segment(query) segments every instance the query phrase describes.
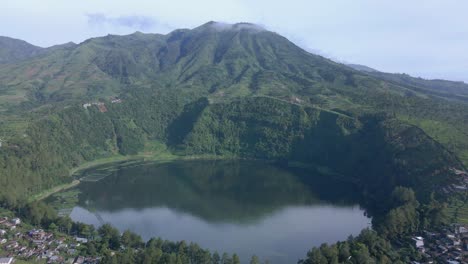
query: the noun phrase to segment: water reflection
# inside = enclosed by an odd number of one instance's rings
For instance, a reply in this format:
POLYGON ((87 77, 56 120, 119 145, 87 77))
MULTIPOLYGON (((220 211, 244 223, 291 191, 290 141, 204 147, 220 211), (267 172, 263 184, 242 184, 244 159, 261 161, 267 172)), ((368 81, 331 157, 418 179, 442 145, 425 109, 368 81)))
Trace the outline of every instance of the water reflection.
POLYGON ((159 164, 139 164, 132 166, 94 169, 83 173, 90 176, 101 173, 111 174, 97 182, 85 182, 78 187, 81 191, 78 204, 71 213, 72 219, 97 226, 104 222, 109 222, 121 230, 129 229, 141 235, 145 239, 156 236, 164 239, 194 241, 207 248, 221 252, 238 253, 245 262, 251 255, 256 254, 275 263, 295 262, 304 256, 310 247, 345 239, 349 235, 359 233, 361 229, 367 227, 369 223, 353 197, 354 190, 350 187, 327 180, 322 176, 294 172, 261 162, 245 161, 184 161, 159 164))

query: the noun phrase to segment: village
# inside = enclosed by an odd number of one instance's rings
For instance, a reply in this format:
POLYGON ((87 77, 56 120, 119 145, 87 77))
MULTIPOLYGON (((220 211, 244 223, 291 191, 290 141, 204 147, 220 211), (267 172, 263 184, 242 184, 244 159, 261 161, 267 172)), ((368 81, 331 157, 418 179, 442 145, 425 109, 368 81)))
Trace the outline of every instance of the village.
POLYGON ((17 218, 0 217, 0 264, 7 264, 14 263, 15 259, 28 260, 43 260, 43 263, 74 263, 79 264, 86 263, 90 264, 99 263, 99 257, 88 257, 80 256, 80 246, 87 243, 89 239, 78 237, 56 236, 51 232, 47 232, 41 229, 28 229, 22 226, 21 219, 17 218))
MULTIPOLYGON (((452 225, 437 232, 433 232, 426 230, 419 236, 413 236, 412 241, 414 246, 421 254, 424 260, 420 262, 414 260, 411 264, 426 263, 438 263, 461 264, 468 264, 468 225, 460 224, 452 224, 452 225)), ((443 188, 442 192, 446 194, 466 194, 468 190, 468 173, 465 171, 459 170, 452 168, 452 171, 459 177, 459 181, 443 188)))
POLYGON ((424 231, 424 234, 420 236, 416 236, 412 238, 414 245, 423 257, 424 261, 422 262, 413 261, 412 264, 425 263, 435 263, 464 264, 468 263, 468 225, 454 224, 449 228, 444 229, 440 232, 434 232, 424 231))

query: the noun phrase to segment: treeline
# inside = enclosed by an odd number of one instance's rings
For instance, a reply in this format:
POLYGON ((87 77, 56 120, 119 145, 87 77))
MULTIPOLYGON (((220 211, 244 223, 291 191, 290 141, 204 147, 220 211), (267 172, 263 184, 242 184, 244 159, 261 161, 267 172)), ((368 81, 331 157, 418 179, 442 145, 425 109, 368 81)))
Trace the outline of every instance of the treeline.
MULTIPOLYGON (((19 212, 22 220, 36 227, 42 227, 48 231, 60 236, 64 236, 73 239, 71 236, 77 236, 89 239, 88 243, 85 243, 78 247, 78 253, 80 256, 101 257, 100 263, 119 263, 123 264, 144 263, 177 264, 239 264, 240 260, 237 254, 230 255, 226 253, 221 254, 204 249, 195 243, 186 243, 185 241, 173 242, 157 238, 153 238, 146 242, 138 235, 128 230, 122 233, 111 225, 105 224, 96 229, 94 226, 72 221, 69 217, 58 217, 55 211, 49 206, 42 202, 35 202, 29 204, 19 212)), ((260 264, 258 257, 252 256, 251 264, 260 264)))
MULTIPOLYGON (((461 166, 459 162, 448 152, 419 129, 402 123, 388 115, 363 115, 357 118, 342 114, 292 104, 276 99, 261 97, 244 98, 210 105, 206 98, 196 98, 178 91, 163 91, 156 89, 150 89, 144 93, 139 90, 132 91, 124 97, 121 104, 106 104, 108 112, 101 112, 94 105, 85 110, 81 105, 72 106, 34 122, 24 135, 10 141, 0 148, 0 201, 3 207, 13 208, 21 212, 35 225, 82 234, 93 233, 92 228, 54 217, 53 213, 41 204, 26 205, 26 197, 63 182, 72 181, 68 174, 71 168, 85 162, 119 153, 123 155, 135 154, 143 150, 145 142, 155 140, 165 143, 175 152, 182 155, 205 154, 284 161, 297 161, 329 167, 356 184, 366 197, 378 235, 374 241, 386 250, 388 239, 398 239, 425 226, 439 224, 440 210, 444 206, 429 196, 436 188, 451 181, 449 168, 461 166), (400 185, 413 188, 421 202, 417 202, 415 193, 410 189, 396 187, 400 185)), ((145 245, 140 251, 127 250, 112 256, 105 250, 120 247, 122 242, 114 230, 109 237, 106 233, 97 234, 104 242, 98 244, 90 243, 89 254, 96 252, 105 256, 104 261, 111 263, 140 262, 183 263, 192 261, 193 253, 179 249, 180 245, 169 242, 161 242, 145 245)), ((322 255, 328 260, 326 252, 349 248, 350 255, 343 254, 337 258, 338 263, 346 256, 357 259, 364 259, 368 256, 378 262, 402 260, 389 251, 385 256, 376 255, 370 244, 364 243, 366 237, 374 237, 373 233, 364 233, 360 237, 329 247, 315 248, 306 261, 314 261, 322 255)), ((215 257, 202 249, 199 263, 211 263, 215 257)), ((235 258, 227 255, 225 263, 235 263, 235 258)))
POLYGON ((390 115, 382 114, 363 115, 356 118, 332 112, 290 104, 286 102, 265 97, 255 97, 219 104, 212 104, 200 112, 192 129, 182 141, 182 145, 186 154, 208 154, 246 157, 285 161, 298 161, 328 167, 358 183, 362 189, 384 198, 392 192, 393 188, 400 185, 414 188, 422 198, 429 199, 429 194, 439 186, 444 185, 453 180, 449 168, 462 166, 456 158, 439 144, 426 135, 421 129, 401 122, 390 115))
POLYGON ((299 264, 364 263, 377 263, 381 264, 392 263, 408 263, 413 260, 424 261, 424 257, 416 250, 411 239, 412 235, 420 233, 428 229, 433 230, 448 224, 448 219, 444 212, 444 204, 437 201, 431 195, 431 201, 426 204, 420 204, 416 198, 414 191, 412 189, 403 187, 396 187, 390 196, 386 199, 381 201, 380 212, 373 216, 373 224, 374 230, 365 229, 356 237, 351 237, 344 241, 335 243, 331 245, 323 244, 319 247, 315 247, 307 253, 307 258, 300 261, 299 264))
POLYGON ((0 205, 9 208, 24 206, 27 198, 42 191, 72 180, 69 174, 70 169, 85 162, 117 154, 128 155, 135 154, 142 150, 147 140, 156 140, 165 142, 167 138, 167 128, 180 113, 190 97, 182 96, 174 91, 161 92, 159 89, 149 89, 145 91, 133 91, 126 95, 122 104, 113 104, 106 102, 108 111, 103 113, 94 105, 86 109, 80 104, 69 106, 53 114, 48 113, 46 117, 41 117, 40 113, 35 115, 39 118, 30 125, 25 134, 9 139, 0 149, 0 205))
MULTIPOLYGON (((383 203, 380 214, 373 218, 374 230, 365 229, 356 237, 350 237, 346 240, 331 245, 323 244, 310 250, 305 259, 299 261, 300 264, 325 263, 407 263, 413 260, 424 261, 424 257, 412 246, 411 236, 421 232, 427 228, 434 229, 446 224, 447 218, 444 214, 443 205, 433 199, 429 204, 419 204, 412 189, 403 187, 396 187, 390 196, 383 203)), ((77 236, 88 238, 90 241, 79 248, 79 254, 85 256, 102 256, 102 263, 185 263, 228 264, 241 263, 237 255, 220 254, 203 249, 194 243, 188 244, 184 241, 172 242, 156 238, 144 242, 141 237, 129 231, 121 233, 107 223, 96 229, 91 225, 73 222, 67 217, 58 217, 53 209, 42 202, 36 202, 28 205, 19 212, 23 220, 35 226, 44 227, 51 232, 77 236)), ((250 263, 260 263, 259 257, 253 256, 250 263)))
POLYGON ((449 168, 461 166, 454 156, 416 127, 404 124, 387 115, 364 115, 357 118, 333 112, 295 105, 276 99, 261 97, 244 98, 210 105, 206 98, 199 98, 179 90, 148 89, 132 90, 122 98, 123 103, 117 104, 106 103, 108 112, 101 112, 94 105, 85 109, 80 105, 71 106, 33 122, 25 134, 9 141, 0 148, 0 184, 4 187, 0 191, 0 203, 9 208, 23 203, 27 197, 58 184, 72 181, 68 174, 70 169, 88 161, 117 154, 132 155, 142 151, 146 142, 155 140, 166 144, 179 155, 208 154, 310 163, 331 168, 359 183, 362 188, 386 196, 396 186, 401 185, 414 188, 419 195, 430 194, 433 189, 451 180, 449 168))

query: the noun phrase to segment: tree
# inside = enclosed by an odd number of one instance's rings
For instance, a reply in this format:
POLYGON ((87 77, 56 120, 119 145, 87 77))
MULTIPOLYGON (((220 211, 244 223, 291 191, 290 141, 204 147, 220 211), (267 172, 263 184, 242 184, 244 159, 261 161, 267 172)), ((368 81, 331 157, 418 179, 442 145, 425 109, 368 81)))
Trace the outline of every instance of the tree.
POLYGON ((141 237, 138 235, 128 230, 127 230, 122 234, 121 241, 122 245, 129 248, 137 248, 144 244, 141 237))
POLYGON ((322 264, 327 264, 327 260, 323 255, 319 248, 314 248, 307 254, 308 256, 307 263, 322 264))
POLYGON ((260 262, 259 258, 255 255, 253 255, 250 261, 250 264, 260 264, 260 262))
POLYGON ((221 258, 218 252, 216 251, 215 251, 212 256, 212 264, 220 264, 221 258))
POLYGON ((325 243, 320 246, 320 251, 321 251, 323 256, 326 258, 328 263, 331 264, 337 264, 338 262, 338 250, 336 245, 333 245, 329 246, 325 243))
POLYGON ((57 222, 58 225, 60 230, 69 234, 72 228, 73 224, 72 220, 68 217, 60 217, 57 222))
POLYGON ((240 260, 237 254, 233 254, 232 259, 232 263, 235 264, 240 264, 240 260))
POLYGON ((56 233, 58 229, 57 225, 55 223, 51 223, 49 226, 49 228, 48 228, 51 232, 56 233))
POLYGON ((232 260, 227 253, 223 253, 221 261, 222 264, 232 264, 232 260))
POLYGON ((94 241, 90 241, 87 245, 87 254, 91 256, 95 256, 97 255, 97 251, 96 248, 95 243, 94 241))
POLYGON ((352 251, 352 257, 355 263, 364 264, 370 264, 375 263, 371 257, 368 250, 367 246, 361 243, 357 243, 352 251))
POLYGON ((391 207, 394 208, 405 205, 410 205, 416 208, 420 205, 419 204, 416 198, 414 191, 410 188, 409 188, 398 186, 393 191, 391 195, 392 199, 392 203, 391 207))
POLYGON ((103 242, 108 244, 109 248, 115 250, 119 248, 120 246, 120 234, 118 230, 110 225, 111 224, 103 224, 98 230, 98 232, 103 242))
POLYGON ((343 262, 347 260, 350 256, 350 251, 349 244, 346 240, 345 242, 339 243, 338 248, 338 254, 340 262, 343 262))

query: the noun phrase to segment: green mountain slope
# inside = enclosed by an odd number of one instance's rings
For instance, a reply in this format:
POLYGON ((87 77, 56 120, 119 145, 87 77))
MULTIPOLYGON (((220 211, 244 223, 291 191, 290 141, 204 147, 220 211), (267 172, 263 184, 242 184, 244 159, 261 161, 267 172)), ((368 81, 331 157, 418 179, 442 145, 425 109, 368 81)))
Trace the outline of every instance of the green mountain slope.
POLYGON ((0 64, 12 63, 30 58, 38 55, 44 52, 45 49, 33 45, 21 40, 5 37, 0 36, 0 64))
MULTIPOLYGON (((231 25, 210 22, 194 29, 177 30, 166 35, 136 33, 125 36, 109 36, 90 39, 78 45, 68 45, 48 51, 46 56, 37 56, 26 61, 0 66, 0 110, 5 111, 13 109, 13 113, 18 113, 18 107, 28 112, 33 109, 60 104, 67 105, 72 102, 82 103, 100 98, 107 98, 125 93, 130 89, 156 86, 168 89, 180 88, 201 96, 209 96, 211 101, 221 101, 240 96, 262 95, 330 110, 335 110, 353 115, 384 111, 421 128, 432 137, 454 152, 468 164, 468 104, 465 100, 464 84, 441 81, 432 82, 416 79, 405 80, 404 76, 383 74, 379 72, 361 72, 304 51, 280 35, 246 23, 231 25), (440 82, 444 88, 436 91, 440 82)), ((12 134, 15 129, 25 127, 23 120, 9 115, 9 122, 4 122, 4 134, 12 134)))
POLYGON ((468 84, 461 82, 450 81, 437 79, 433 80, 428 80, 421 78, 416 78, 406 74, 387 73, 378 71, 363 65, 351 64, 347 65, 356 70, 368 73, 370 75, 396 84, 405 86, 417 92, 421 92, 431 96, 443 98, 451 100, 468 101, 468 84))
POLYGON ((26 193, 32 193, 70 179, 66 171, 85 162, 119 153, 125 155, 145 151, 144 146, 156 141, 164 144, 171 150, 182 155, 195 154, 209 154, 295 161, 331 167, 369 190, 404 185, 419 188, 428 194, 438 186, 454 180, 450 168, 462 168, 459 158, 468 165, 468 104, 462 100, 453 100, 445 96, 434 96, 425 89, 418 90, 406 82, 397 82, 356 70, 302 50, 282 36, 247 23, 231 25, 210 22, 194 29, 177 30, 166 35, 136 33, 125 36, 109 36, 90 39, 82 43, 57 46, 40 55, 0 66, 0 138, 4 141, 0 151, 0 183, 9 190, 3 200, 14 201, 26 193), (102 102, 99 111, 97 105, 83 107, 83 104, 102 102), (121 103, 110 103, 113 97, 122 98, 121 103))

